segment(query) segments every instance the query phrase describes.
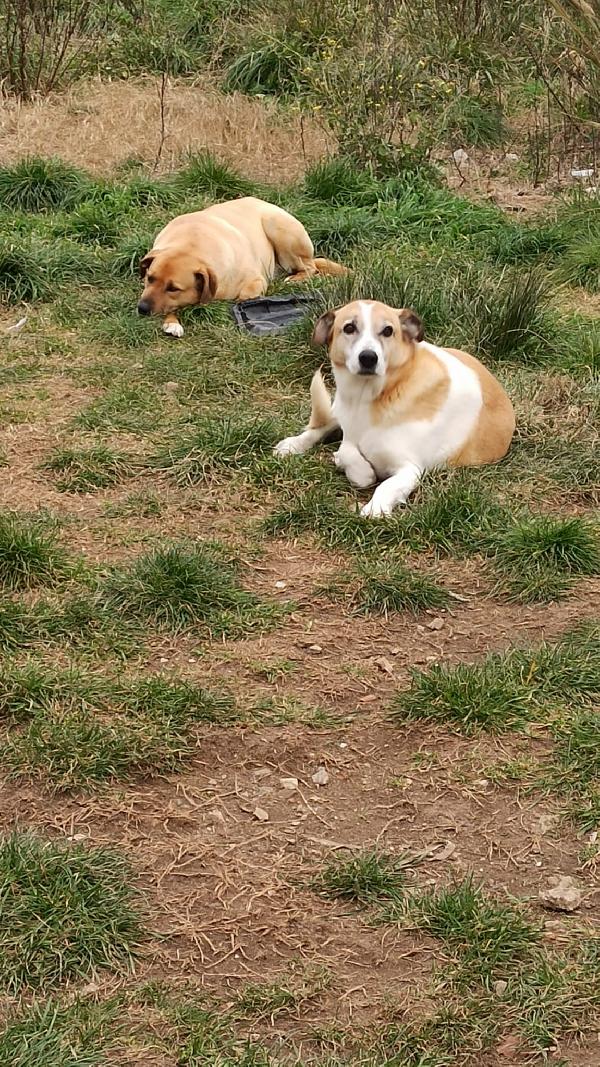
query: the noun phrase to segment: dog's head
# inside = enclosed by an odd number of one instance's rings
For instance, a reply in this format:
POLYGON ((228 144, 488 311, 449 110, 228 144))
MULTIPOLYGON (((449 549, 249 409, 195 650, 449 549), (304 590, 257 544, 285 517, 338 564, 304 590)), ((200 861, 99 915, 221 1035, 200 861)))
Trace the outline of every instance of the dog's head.
POLYGON ((145 315, 154 314, 164 316, 182 307, 207 303, 214 298, 217 287, 217 279, 212 271, 191 254, 177 254, 169 251, 151 250, 140 262, 140 275, 144 282, 144 289, 138 305, 138 313, 145 315))
POLYGON ((414 343, 423 339, 423 325, 418 316, 409 309, 396 309, 375 301, 357 301, 325 312, 316 323, 313 334, 313 344, 327 346, 334 369, 344 369, 352 375, 378 378, 383 382, 387 375, 401 369, 411 358, 414 352, 414 343))

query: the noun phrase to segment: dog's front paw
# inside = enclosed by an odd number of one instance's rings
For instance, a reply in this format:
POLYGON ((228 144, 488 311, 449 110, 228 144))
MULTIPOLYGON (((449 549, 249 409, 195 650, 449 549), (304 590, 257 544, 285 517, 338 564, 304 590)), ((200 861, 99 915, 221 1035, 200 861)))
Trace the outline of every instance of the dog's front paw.
POLYGON ((174 338, 180 338, 184 336, 184 327, 178 322, 164 322, 162 328, 164 333, 174 338))
POLYGON ((299 436, 293 436, 281 440, 275 447, 273 451, 274 455, 282 457, 290 455, 300 454, 302 452, 302 448, 299 436))
POLYGON ((391 515, 392 507, 382 501, 377 501, 374 495, 362 508, 360 512, 360 516, 368 518, 381 518, 391 515))

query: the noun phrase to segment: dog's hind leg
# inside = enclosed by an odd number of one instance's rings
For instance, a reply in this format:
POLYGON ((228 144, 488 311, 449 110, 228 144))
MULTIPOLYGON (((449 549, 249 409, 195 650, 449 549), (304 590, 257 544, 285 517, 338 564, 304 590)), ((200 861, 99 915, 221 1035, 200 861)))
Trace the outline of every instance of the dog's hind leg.
POLYGON ((269 215, 263 218, 263 227, 266 234, 273 247, 277 262, 284 272, 290 276, 286 280, 290 282, 301 281, 315 274, 317 270, 314 261, 314 247, 308 234, 300 222, 287 214, 285 216, 269 215))
POLYGON ((317 371, 313 377, 310 390, 311 400, 311 416, 308 426, 298 435, 286 438, 279 442, 274 449, 275 454, 281 456, 304 453, 329 436, 339 425, 332 411, 331 401, 320 371, 317 371))

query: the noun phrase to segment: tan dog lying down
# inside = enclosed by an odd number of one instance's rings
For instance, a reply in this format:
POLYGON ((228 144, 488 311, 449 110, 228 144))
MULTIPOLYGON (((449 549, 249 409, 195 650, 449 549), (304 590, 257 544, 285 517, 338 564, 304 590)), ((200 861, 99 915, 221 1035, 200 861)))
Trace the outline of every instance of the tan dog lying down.
POLYGON ((358 301, 325 313, 314 326, 313 343, 328 346, 336 387, 333 405, 319 371, 314 375, 311 386, 312 409, 309 425, 300 435, 282 440, 274 451, 281 456, 305 452, 340 426, 344 436, 334 459, 352 484, 362 488, 380 482, 361 514, 376 517, 388 515, 397 504, 405 503, 426 471, 442 466, 484 465, 498 461, 507 453, 516 426, 512 404, 501 385, 477 359, 457 349, 444 349, 423 341, 422 321, 409 309, 398 310, 374 301, 358 301))
POLYGON ((181 337, 184 332, 175 311, 186 306, 204 304, 214 299, 235 301, 255 298, 265 293, 278 268, 290 275, 288 281, 300 281, 316 273, 345 274, 345 268, 327 259, 315 258, 312 241, 301 223, 283 209, 253 197, 245 197, 174 218, 158 235, 151 251, 141 260, 140 273, 146 283, 138 307, 138 313, 164 316, 163 330, 171 336, 181 337))

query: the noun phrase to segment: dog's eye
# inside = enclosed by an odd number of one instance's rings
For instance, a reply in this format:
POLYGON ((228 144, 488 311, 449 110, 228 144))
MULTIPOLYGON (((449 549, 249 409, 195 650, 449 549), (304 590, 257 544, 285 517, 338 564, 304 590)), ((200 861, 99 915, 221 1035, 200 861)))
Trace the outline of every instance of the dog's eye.
POLYGON ((171 284, 167 285, 166 287, 166 291, 169 292, 176 292, 180 291, 178 287, 171 283, 171 284))
POLYGON ((388 338, 392 336, 394 331, 393 330, 392 326, 388 325, 386 326, 385 326, 381 332, 383 337, 388 338))
POLYGON ((350 335, 356 332, 356 326, 353 322, 349 322, 344 325, 343 329, 346 334, 350 335))

